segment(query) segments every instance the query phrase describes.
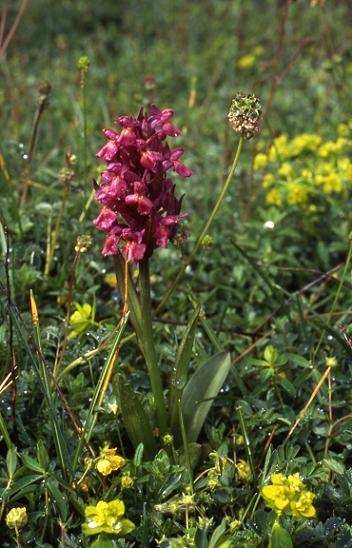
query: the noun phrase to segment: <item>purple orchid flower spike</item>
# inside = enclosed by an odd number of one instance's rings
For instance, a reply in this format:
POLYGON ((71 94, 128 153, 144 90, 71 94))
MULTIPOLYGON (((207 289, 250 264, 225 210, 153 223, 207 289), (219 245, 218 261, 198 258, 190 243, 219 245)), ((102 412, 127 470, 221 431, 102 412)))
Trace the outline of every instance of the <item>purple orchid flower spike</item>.
POLYGON ((174 235, 178 222, 187 215, 180 214, 181 202, 175 195, 175 186, 167 176, 167 172, 171 169, 182 177, 189 177, 193 172, 179 161, 184 152, 182 148, 171 149, 165 139, 169 137, 176 137, 181 133, 170 121, 174 112, 170 109, 160 110, 152 104, 149 115, 142 110, 137 118, 129 116, 121 116, 114 122, 121 127, 120 133, 110 129, 102 130, 108 141, 96 155, 106 162, 106 168, 102 174, 102 182, 94 197, 104 206, 99 215, 94 222, 98 229, 107 233, 105 244, 102 251, 103 255, 114 255, 121 251, 127 260, 137 264, 143 259, 150 257, 156 247, 166 247, 174 235))

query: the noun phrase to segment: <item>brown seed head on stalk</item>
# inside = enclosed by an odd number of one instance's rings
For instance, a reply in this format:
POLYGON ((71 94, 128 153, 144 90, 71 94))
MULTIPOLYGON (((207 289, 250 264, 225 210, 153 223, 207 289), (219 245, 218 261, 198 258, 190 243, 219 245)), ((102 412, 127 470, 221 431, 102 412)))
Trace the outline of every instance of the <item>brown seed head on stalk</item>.
POLYGON ((86 234, 82 235, 78 235, 76 243, 75 248, 76 253, 84 253, 88 250, 92 243, 92 239, 90 235, 84 235, 86 234))
POLYGON ((42 104, 46 103, 48 99, 51 92, 51 86, 49 82, 45 80, 42 80, 39 85, 38 89, 39 95, 39 103, 42 104))
POLYGON ((237 93, 232 102, 228 114, 228 118, 235 132, 241 134, 242 137, 247 140, 259 133, 260 129, 261 113, 262 111, 259 99, 253 94, 249 94, 237 93))

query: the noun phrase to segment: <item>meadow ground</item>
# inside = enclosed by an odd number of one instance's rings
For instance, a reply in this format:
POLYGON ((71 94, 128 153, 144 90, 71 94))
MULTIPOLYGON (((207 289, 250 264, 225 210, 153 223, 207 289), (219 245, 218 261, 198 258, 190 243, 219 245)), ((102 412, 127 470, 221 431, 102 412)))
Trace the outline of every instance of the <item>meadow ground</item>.
POLYGON ((349 0, 166 0, 94 1, 3 0, 0 10, 0 448, 0 546, 113 548, 139 546, 226 548, 352 547, 352 334, 351 330, 352 188, 352 7, 349 0))

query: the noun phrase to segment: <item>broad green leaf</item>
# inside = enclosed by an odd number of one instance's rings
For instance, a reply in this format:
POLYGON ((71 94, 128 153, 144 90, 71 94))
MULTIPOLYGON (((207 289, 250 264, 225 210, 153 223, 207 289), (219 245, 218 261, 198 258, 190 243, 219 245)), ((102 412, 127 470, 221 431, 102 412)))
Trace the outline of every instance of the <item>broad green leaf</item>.
POLYGON ((208 548, 209 544, 207 538, 207 529, 197 529, 194 540, 195 544, 195 548, 208 548))
POLYGON ((90 548, 114 548, 115 546, 114 540, 110 537, 109 539, 108 535, 99 535, 97 539, 90 545, 90 548))
POLYGON ((7 453, 6 460, 8 474, 9 478, 12 478, 16 470, 17 464, 17 452, 16 447, 12 446, 8 451, 7 453))
POLYGON ((6 444, 9 450, 10 449, 13 447, 13 444, 10 437, 5 421, 1 413, 0 414, 0 433, 1 433, 6 444))
POLYGON ((37 458, 40 465, 44 471, 47 467, 49 463, 49 456, 46 448, 44 444, 43 440, 39 440, 37 444, 37 458))
POLYGON ((37 461, 27 455, 23 454, 22 457, 24 463, 26 467, 33 471, 38 473, 42 473, 44 471, 37 461))
POLYGON ((65 497, 64 497, 59 489, 56 481, 50 478, 47 482, 47 486, 56 504, 60 518, 64 523, 67 519, 68 515, 68 508, 65 497))
POLYGON ((227 542, 224 536, 226 529, 226 523, 223 519, 219 526, 215 529, 210 539, 209 544, 209 548, 218 548, 223 542, 227 542))
POLYGON ((231 365, 230 353, 221 352, 213 356, 197 369, 189 380, 184 390, 182 398, 182 407, 188 442, 196 441, 203 426, 212 404, 219 392, 229 372, 231 365))
POLYGON ((335 473, 338 474, 342 475, 345 471, 345 467, 343 463, 344 462, 339 461, 336 459, 330 459, 328 458, 323 460, 323 464, 326 466, 335 473))
POLYGON ((181 398, 183 390, 187 382, 187 379, 189 364, 191 358, 197 323, 200 311, 200 306, 197 306, 186 328, 176 355, 175 366, 171 381, 170 400, 170 417, 171 429, 176 435, 178 431, 178 400, 181 398))
POLYGON ((137 447, 135 451, 135 453, 133 461, 134 466, 136 467, 140 466, 143 457, 144 447, 142 443, 140 443, 137 447))
POLYGON ((270 539, 269 548, 293 548, 293 544, 290 536, 286 529, 285 529, 280 525, 276 522, 273 526, 271 533, 270 539))
POLYGON ((144 410, 141 401, 135 392, 127 382, 121 375, 117 375, 114 380, 114 386, 116 390, 125 428, 132 443, 135 447, 142 443, 146 452, 149 456, 155 454, 156 446, 151 425, 149 419, 144 410))
POLYGON ((293 363, 302 367, 311 369, 312 366, 310 362, 301 356, 296 354, 290 353, 285 353, 286 357, 293 362, 293 363))
POLYGON ((22 477, 18 480, 13 483, 10 490, 9 491, 9 495, 12 497, 18 492, 35 482, 42 479, 42 475, 34 474, 36 475, 29 475, 22 477))
POLYGON ((277 381, 282 387, 290 396, 294 398, 296 395, 296 389, 295 387, 287 378, 283 377, 277 376, 277 381))

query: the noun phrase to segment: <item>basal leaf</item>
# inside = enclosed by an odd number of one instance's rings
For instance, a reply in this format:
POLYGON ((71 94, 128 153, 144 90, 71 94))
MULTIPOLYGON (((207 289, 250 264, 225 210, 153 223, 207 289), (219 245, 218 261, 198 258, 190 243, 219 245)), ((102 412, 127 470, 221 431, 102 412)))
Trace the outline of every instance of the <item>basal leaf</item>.
POLYGON ((229 372, 231 365, 230 354, 222 352, 215 355, 209 359, 197 369, 189 380, 184 390, 182 398, 182 407, 188 442, 196 442, 198 437, 214 400, 218 394, 229 372))

